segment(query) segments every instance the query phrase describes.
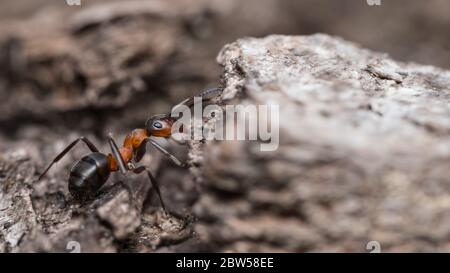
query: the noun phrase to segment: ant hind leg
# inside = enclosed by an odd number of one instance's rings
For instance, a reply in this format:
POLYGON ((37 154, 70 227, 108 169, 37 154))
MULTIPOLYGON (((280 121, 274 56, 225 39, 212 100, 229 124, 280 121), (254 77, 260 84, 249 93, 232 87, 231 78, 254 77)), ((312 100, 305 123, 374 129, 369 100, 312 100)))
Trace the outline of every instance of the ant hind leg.
POLYGON ((88 147, 91 151, 92 152, 98 152, 98 150, 96 146, 89 140, 83 136, 81 136, 66 147, 61 153, 57 155, 45 170, 39 177, 38 180, 41 180, 53 165, 54 164, 56 163, 68 153, 79 141, 83 141, 88 147))

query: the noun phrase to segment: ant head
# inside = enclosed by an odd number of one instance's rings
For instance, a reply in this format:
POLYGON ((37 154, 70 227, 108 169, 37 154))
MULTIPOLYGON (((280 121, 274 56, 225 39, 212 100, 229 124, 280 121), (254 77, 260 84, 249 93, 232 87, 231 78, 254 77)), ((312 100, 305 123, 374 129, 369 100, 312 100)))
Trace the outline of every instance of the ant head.
POLYGON ((163 137, 167 137, 171 136, 171 133, 172 125, 174 121, 170 116, 166 115, 155 115, 147 120, 145 126, 147 132, 150 136, 163 137))

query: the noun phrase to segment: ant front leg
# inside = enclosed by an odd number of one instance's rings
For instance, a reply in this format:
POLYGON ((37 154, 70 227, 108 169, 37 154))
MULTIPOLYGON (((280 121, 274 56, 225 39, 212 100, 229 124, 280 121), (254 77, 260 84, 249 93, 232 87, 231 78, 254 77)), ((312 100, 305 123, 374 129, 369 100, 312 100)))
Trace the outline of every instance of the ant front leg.
POLYGON ((138 148, 136 155, 138 155, 136 158, 136 162, 139 162, 142 158, 142 157, 145 152, 147 141, 151 144, 178 166, 182 167, 186 167, 187 165, 188 164, 182 162, 179 159, 169 152, 154 140, 148 137, 143 140, 141 144, 138 148))
POLYGON ((38 180, 41 180, 53 165, 54 164, 56 163, 68 153, 79 141, 83 141, 88 147, 91 151, 92 152, 99 152, 97 148, 93 143, 83 136, 81 137, 80 137, 67 146, 60 154, 58 154, 41 175, 39 176, 38 180))
POLYGON ((222 94, 223 90, 223 88, 219 87, 213 87, 215 88, 210 88, 203 91, 199 94, 193 96, 179 103, 176 107, 179 105, 185 105, 189 107, 192 107, 195 103, 195 102, 194 98, 197 97, 201 98, 202 101, 207 102, 205 101, 210 101, 214 98, 222 94))

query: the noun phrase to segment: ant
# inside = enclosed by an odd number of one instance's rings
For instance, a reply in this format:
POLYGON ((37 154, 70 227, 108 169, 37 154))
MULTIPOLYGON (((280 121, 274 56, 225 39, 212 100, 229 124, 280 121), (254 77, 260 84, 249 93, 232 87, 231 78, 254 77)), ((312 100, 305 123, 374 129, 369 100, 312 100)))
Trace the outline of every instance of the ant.
MULTIPOLYGON (((70 144, 59 154, 54 159, 37 180, 41 180, 53 165, 66 155, 75 145, 81 141, 85 143, 92 153, 82 157, 72 168, 68 180, 68 188, 70 193, 76 201, 82 202, 95 196, 99 189, 105 184, 109 177, 111 172, 119 171, 124 175, 129 171, 139 174, 145 171, 157 193, 163 209, 167 214, 158 183, 149 169, 145 166, 135 166, 141 160, 145 153, 147 143, 151 144, 180 167, 184 167, 188 164, 183 163, 154 140, 150 136, 167 138, 171 137, 172 125, 178 118, 171 117, 170 113, 151 116, 145 123, 145 129, 135 129, 126 136, 121 148, 118 147, 110 132, 108 136, 108 141, 112 152, 108 154, 101 153, 93 143, 85 137, 81 136, 70 144)), ((222 92, 222 88, 212 88, 202 92, 196 97, 201 97, 203 101, 211 100, 222 92)), ((190 107, 194 105, 194 96, 178 104, 190 107)))

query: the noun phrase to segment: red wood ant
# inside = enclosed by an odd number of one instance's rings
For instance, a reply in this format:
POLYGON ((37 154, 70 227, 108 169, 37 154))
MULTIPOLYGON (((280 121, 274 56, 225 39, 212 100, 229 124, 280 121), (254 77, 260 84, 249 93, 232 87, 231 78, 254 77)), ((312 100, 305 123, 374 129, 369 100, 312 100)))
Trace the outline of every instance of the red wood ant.
MULTIPOLYGON (((159 187, 158 183, 150 171, 146 166, 135 166, 141 160, 146 151, 146 144, 150 143, 177 165, 182 167, 187 166, 165 149, 150 137, 160 137, 169 138, 171 135, 172 124, 177 120, 168 113, 153 116, 146 121, 145 129, 135 129, 126 136, 121 148, 118 147, 111 134, 108 135, 108 140, 112 153, 106 154, 101 153, 92 142, 83 136, 78 138, 70 144, 59 154, 54 159, 39 177, 40 181, 53 165, 66 155, 75 145, 81 141, 85 143, 92 152, 79 160, 71 169, 68 181, 68 187, 69 191, 76 201, 83 201, 93 197, 109 178, 111 172, 120 171, 123 175, 130 171, 137 174, 145 171, 157 193, 162 207, 166 211, 159 187)), ((222 90, 221 88, 212 88, 202 92, 196 97, 201 97, 203 101, 207 101, 220 94, 222 90)), ((189 107, 194 106, 194 96, 180 103, 189 107)))

